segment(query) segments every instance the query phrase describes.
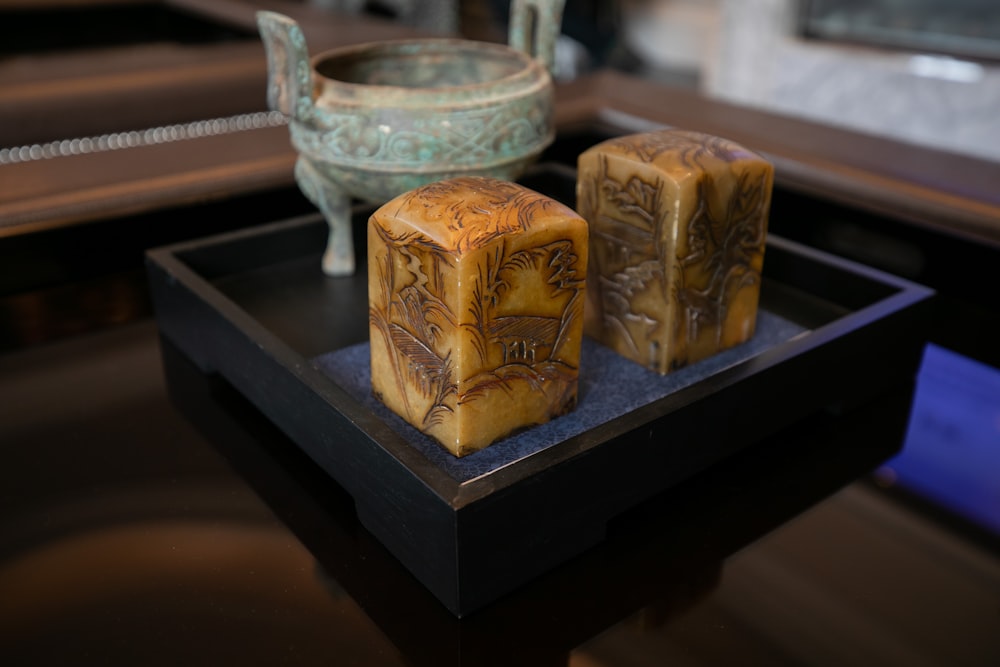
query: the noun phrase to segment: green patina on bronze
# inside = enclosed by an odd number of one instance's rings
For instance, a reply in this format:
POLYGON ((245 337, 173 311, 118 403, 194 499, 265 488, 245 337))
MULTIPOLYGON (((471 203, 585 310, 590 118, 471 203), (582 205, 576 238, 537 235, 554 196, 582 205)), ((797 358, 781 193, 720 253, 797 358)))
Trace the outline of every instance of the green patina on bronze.
POLYGON ((321 209, 331 229, 322 269, 329 275, 352 275, 355 265, 348 207, 352 197, 378 204, 428 183, 460 176, 478 175, 510 180, 520 175, 553 140, 553 88, 550 73, 565 0, 516 0, 511 4, 510 46, 456 39, 421 39, 363 44, 324 52, 311 61, 302 31, 291 18, 271 12, 258 12, 258 26, 267 51, 269 74, 268 102, 271 108, 288 116, 292 143, 300 155, 294 173, 301 190, 321 209))

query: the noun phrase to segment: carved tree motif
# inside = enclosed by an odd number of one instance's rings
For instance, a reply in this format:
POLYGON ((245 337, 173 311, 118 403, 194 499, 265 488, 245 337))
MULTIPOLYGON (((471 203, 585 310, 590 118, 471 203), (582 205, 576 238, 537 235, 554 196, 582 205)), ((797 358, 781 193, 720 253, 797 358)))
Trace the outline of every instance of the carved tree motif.
POLYGON ((765 161, 736 144, 720 138, 678 130, 664 130, 608 140, 581 154, 578 200, 591 225, 592 256, 589 289, 598 317, 589 319, 587 332, 625 355, 663 372, 744 340, 752 331, 759 289, 772 169, 765 161))
POLYGON ((391 358, 399 386, 408 410, 412 412, 402 378, 410 377, 423 396, 435 399, 421 421, 428 426, 440 419, 440 413, 452 410, 445 404, 448 397, 456 393, 457 388, 449 353, 436 351, 436 344, 443 325, 447 327, 455 327, 455 316, 436 292, 431 291, 427 286, 440 284, 440 263, 447 260, 444 250, 436 247, 414 233, 393 237, 382 227, 373 226, 389 250, 377 270, 380 298, 370 300, 369 319, 375 330, 380 332, 389 348, 396 352, 391 358), (412 283, 400 288, 396 285, 396 266, 406 266, 412 283), (426 272, 420 261, 420 256, 431 258, 433 282, 426 272), (418 246, 425 251, 421 256, 411 250, 418 246))
POLYGON ((587 224, 569 208, 515 184, 491 179, 454 179, 425 186, 391 201, 374 214, 370 226, 370 318, 374 391, 414 426, 433 436, 458 455, 487 444, 478 432, 487 421, 491 439, 560 414, 575 404, 582 323, 587 224))
POLYGON ((635 173, 623 184, 609 174, 607 158, 603 158, 591 186, 583 190, 591 196, 590 211, 604 210, 598 208, 592 193, 600 192, 605 202, 629 219, 632 223, 624 223, 619 216, 602 215, 591 235, 605 239, 607 244, 615 248, 613 258, 606 253, 594 252, 592 278, 596 278, 595 288, 599 291, 601 314, 605 326, 615 331, 635 355, 639 355, 639 341, 654 335, 660 327, 659 321, 648 314, 634 312, 634 296, 649 289, 662 287, 664 278, 659 237, 654 233, 662 216, 661 207, 663 184, 661 180, 647 181, 635 173), (630 224, 639 231, 628 235, 621 233, 620 227, 624 224, 630 224))

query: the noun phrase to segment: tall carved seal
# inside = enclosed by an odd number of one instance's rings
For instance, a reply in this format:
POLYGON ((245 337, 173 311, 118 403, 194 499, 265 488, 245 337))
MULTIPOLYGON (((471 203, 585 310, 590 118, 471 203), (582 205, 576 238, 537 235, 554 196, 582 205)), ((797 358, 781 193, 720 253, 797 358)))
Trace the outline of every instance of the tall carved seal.
POLYGON ((579 212, 590 224, 587 334, 629 358, 663 374, 750 339, 755 329, 774 167, 758 155, 728 140, 695 132, 671 129, 612 139, 592 147, 579 156, 577 194, 579 212))
POLYGON ((373 391, 388 407, 458 456, 474 452, 509 434, 568 412, 575 407, 582 335, 588 248, 586 222, 568 207, 517 184, 487 177, 464 177, 431 184, 397 197, 377 210, 370 219, 368 235, 371 362, 373 391))

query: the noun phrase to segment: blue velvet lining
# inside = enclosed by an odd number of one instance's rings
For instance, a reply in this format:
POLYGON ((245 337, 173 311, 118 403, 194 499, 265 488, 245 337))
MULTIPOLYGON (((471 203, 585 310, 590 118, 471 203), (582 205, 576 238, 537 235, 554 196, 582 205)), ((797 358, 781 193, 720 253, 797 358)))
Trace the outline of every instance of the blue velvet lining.
POLYGON ((577 409, 571 413, 503 439, 480 451, 460 458, 454 456, 435 441, 412 427, 374 398, 371 392, 369 343, 365 342, 318 356, 313 361, 321 371, 354 396, 436 465, 460 483, 468 481, 589 430, 695 383, 790 339, 804 330, 801 326, 760 309, 755 334, 750 341, 694 364, 662 376, 622 357, 604 346, 585 338, 582 346, 577 409))

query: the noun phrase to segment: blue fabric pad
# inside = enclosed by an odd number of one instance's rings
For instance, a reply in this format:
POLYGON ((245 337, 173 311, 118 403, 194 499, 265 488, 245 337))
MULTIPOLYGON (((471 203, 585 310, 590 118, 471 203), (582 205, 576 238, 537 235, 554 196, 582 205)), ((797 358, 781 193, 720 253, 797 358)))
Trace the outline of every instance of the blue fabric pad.
POLYGON ((577 409, 571 413, 505 438, 476 453, 458 459, 431 438, 418 431, 388 409, 372 395, 370 379, 370 350, 367 342, 336 350, 316 357, 313 362, 322 372, 360 401, 436 465, 459 482, 467 482, 594 428, 744 361, 788 340, 805 330, 801 326, 760 309, 755 334, 750 341, 704 360, 662 376, 626 359, 591 339, 585 338, 582 346, 577 409))

